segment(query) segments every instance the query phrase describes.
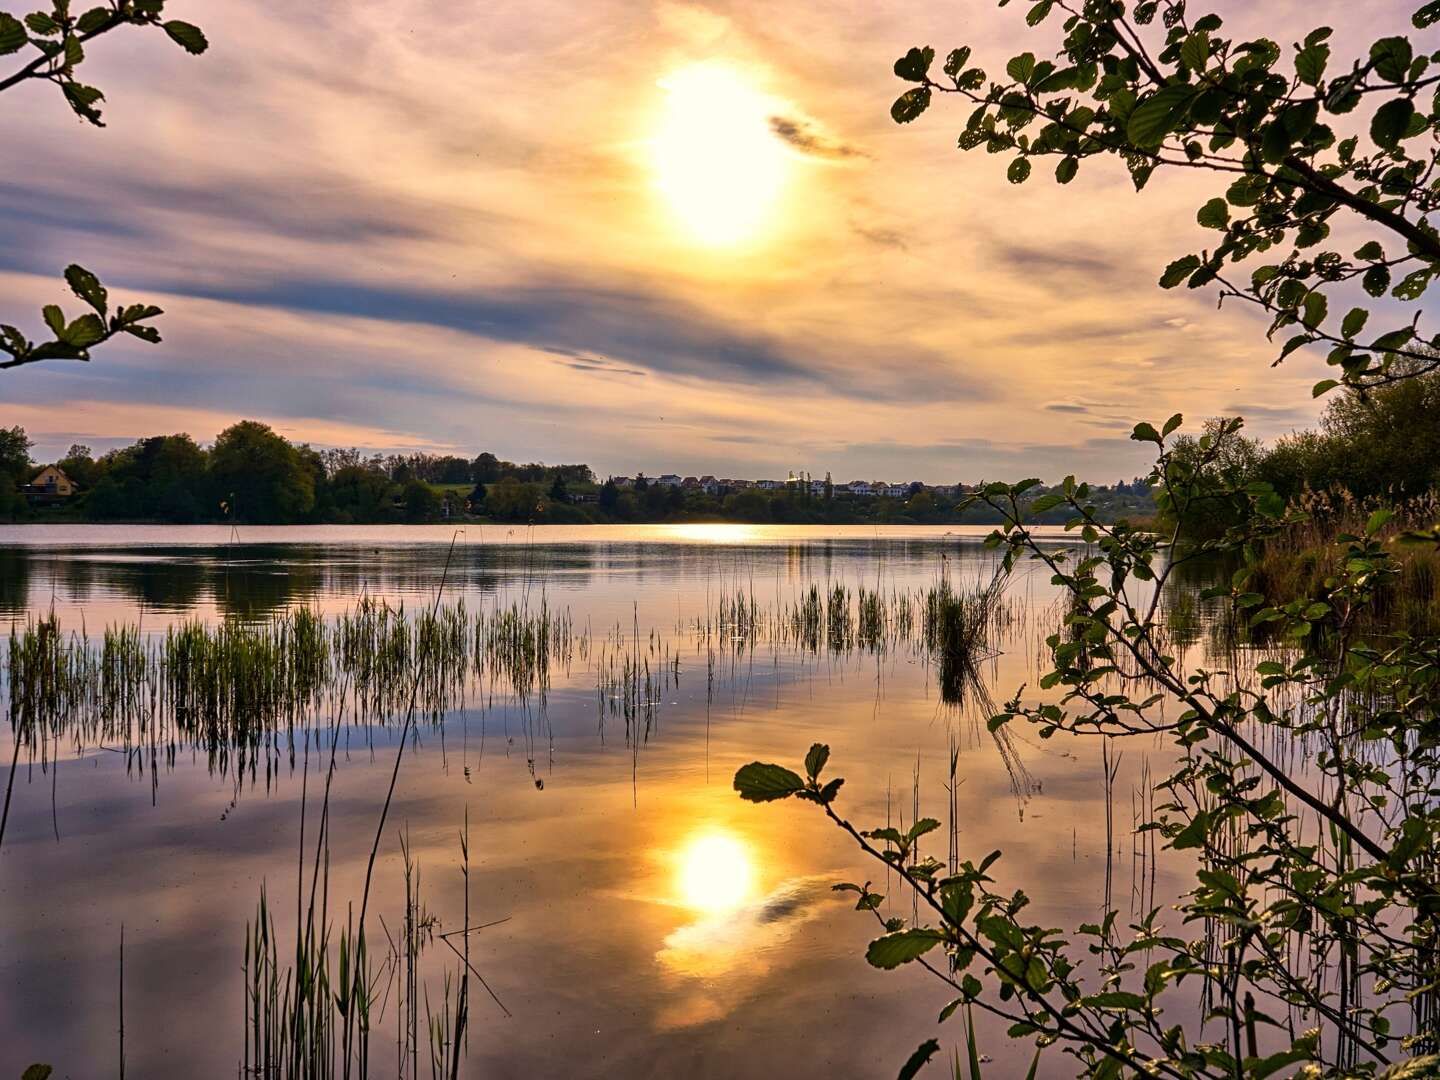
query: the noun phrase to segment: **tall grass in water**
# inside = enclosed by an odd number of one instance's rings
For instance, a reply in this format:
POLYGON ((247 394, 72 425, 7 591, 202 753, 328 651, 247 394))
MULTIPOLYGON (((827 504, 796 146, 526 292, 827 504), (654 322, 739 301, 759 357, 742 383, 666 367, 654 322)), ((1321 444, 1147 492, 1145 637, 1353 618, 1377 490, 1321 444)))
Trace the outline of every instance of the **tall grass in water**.
POLYGON ((939 684, 942 700, 951 703, 964 703, 967 692, 983 689, 984 685, 979 668, 980 662, 992 655, 991 643, 998 628, 996 623, 1004 617, 1006 610, 1000 603, 1004 588, 1004 578, 997 573, 986 583, 970 590, 956 589, 945 576, 926 594, 924 606, 924 639, 930 654, 937 660, 939 684))
MULTIPOLYGON (((1394 516, 1378 535, 1386 540, 1407 529, 1427 529, 1440 521, 1440 495, 1433 493, 1391 507, 1376 500, 1360 500, 1346 492, 1330 493, 1310 492, 1291 505, 1305 514, 1305 522, 1266 542, 1249 588, 1263 594, 1269 604, 1281 605, 1300 596, 1324 596, 1326 579, 1333 576, 1345 547, 1334 539, 1340 534, 1364 535, 1369 517, 1379 508, 1394 510, 1394 516)), ((1440 635, 1440 553, 1433 547, 1396 548, 1400 573, 1397 579, 1386 583, 1374 603, 1364 610, 1365 630, 1375 633, 1401 631, 1419 636, 1440 635)))

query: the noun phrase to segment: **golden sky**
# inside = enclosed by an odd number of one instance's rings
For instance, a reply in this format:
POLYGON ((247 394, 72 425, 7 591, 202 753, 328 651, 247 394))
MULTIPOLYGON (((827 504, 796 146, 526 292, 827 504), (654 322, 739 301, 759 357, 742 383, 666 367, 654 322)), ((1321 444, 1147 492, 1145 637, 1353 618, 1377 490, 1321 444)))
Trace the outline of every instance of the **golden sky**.
MULTIPOLYGON (((1319 360, 1293 357, 1277 370, 1256 317, 1204 293, 1162 292, 1154 283, 1168 260, 1205 242, 1192 214, 1210 193, 1204 178, 1159 175, 1138 197, 1119 163, 1089 162, 1065 189, 1042 174, 1019 188, 1005 182, 1004 160, 953 148, 966 111, 944 102, 906 128, 889 121, 893 60, 912 44, 975 44, 977 62, 997 70, 1013 52, 1052 48, 1024 25, 1024 6, 655 2, 323 3, 173 0, 174 14, 202 24, 213 47, 197 60, 150 33, 118 34, 93 46, 87 68, 110 102, 104 131, 79 126, 50 87, 24 86, 0 100, 0 138, 25 167, 0 170, 0 290, 4 313, 38 334, 37 306, 64 293, 59 271, 72 259, 98 272, 118 297, 159 301, 164 345, 107 345, 89 365, 50 363, 4 375, 2 424, 23 423, 51 457, 76 440, 101 449, 152 433, 186 430, 204 442, 238 417, 261 418, 298 441, 592 463, 601 473, 821 474, 938 482, 1026 474, 1114 479, 1141 471, 1146 456, 1125 438, 1134 420, 1241 412, 1266 437, 1309 423, 1319 360)), ((1217 5, 1222 12, 1298 36, 1311 25, 1404 22, 1408 5, 1273 2, 1217 5)))

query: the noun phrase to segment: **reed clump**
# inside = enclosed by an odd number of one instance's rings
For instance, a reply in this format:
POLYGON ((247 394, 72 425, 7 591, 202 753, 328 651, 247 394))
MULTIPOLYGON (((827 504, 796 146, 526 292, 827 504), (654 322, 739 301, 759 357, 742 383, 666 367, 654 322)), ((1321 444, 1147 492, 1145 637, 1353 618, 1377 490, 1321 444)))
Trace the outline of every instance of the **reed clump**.
MULTIPOLYGON (((1342 534, 1363 535, 1372 513, 1383 508, 1394 513, 1377 535, 1387 542, 1406 530, 1428 529, 1440 521, 1440 494, 1432 493, 1396 504, 1387 504, 1375 498, 1360 499, 1344 491, 1306 493, 1291 504, 1304 515, 1303 521, 1265 543, 1250 588, 1266 597, 1267 604, 1281 606, 1299 597, 1323 597, 1328 591, 1327 580, 1334 577, 1346 547, 1335 538, 1342 534)), ((1382 585, 1373 603, 1363 610, 1364 632, 1380 634, 1407 633, 1414 636, 1440 635, 1440 552, 1433 547, 1396 545, 1392 548, 1400 574, 1382 585)))

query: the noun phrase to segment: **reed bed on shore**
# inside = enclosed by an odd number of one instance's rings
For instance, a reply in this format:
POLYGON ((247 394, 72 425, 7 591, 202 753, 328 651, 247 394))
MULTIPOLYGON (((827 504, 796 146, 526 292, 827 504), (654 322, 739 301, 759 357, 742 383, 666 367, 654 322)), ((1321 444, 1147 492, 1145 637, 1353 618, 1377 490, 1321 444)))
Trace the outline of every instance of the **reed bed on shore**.
POLYGON ((641 626, 638 603, 631 619, 597 635, 543 596, 470 608, 463 598, 417 609, 367 596, 332 616, 300 605, 261 622, 188 620, 146 633, 138 624, 108 625, 100 635, 62 627, 52 612, 11 624, 1 676, 4 704, 16 744, 54 752, 66 739, 79 751, 96 746, 119 752, 138 770, 172 765, 183 752, 202 754, 214 770, 270 780, 340 716, 366 732, 390 726, 414 697, 417 719, 439 727, 448 715, 475 702, 488 709, 498 701, 530 722, 543 718, 556 680, 573 689, 577 667, 594 685, 602 736, 610 720, 623 724, 626 743, 640 745, 655 731, 661 706, 676 692, 686 662, 705 665, 707 691, 760 650, 799 661, 894 656, 933 667, 943 701, 959 704, 983 688, 979 667, 1026 618, 1024 605, 1006 597, 999 577, 957 587, 944 573, 930 587, 886 590, 835 582, 809 584, 789 596, 762 600, 751 587, 725 590, 695 619, 667 630, 641 626))

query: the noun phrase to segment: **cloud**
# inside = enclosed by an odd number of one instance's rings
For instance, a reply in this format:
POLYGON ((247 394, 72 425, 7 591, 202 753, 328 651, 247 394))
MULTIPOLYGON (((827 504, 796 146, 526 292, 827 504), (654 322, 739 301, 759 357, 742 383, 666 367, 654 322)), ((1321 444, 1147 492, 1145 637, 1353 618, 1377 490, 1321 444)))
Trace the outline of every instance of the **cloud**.
POLYGON ((871 156, 857 146, 838 141, 823 134, 814 122, 802 119, 777 115, 769 118, 770 130, 794 149, 808 156, 825 160, 844 161, 871 156))
MULTIPOLYGON (((203 18, 213 49, 198 61, 143 33, 99 42, 88 60, 107 95, 109 128, 97 133, 72 125, 53 87, 18 87, 0 119, 0 138, 28 170, 0 187, 0 316, 39 333, 38 306, 67 295, 58 273, 72 259, 93 268, 120 298, 162 300, 163 346, 107 345, 87 367, 38 365, 7 377, 7 396, 44 432, 71 432, 68 402, 110 403, 138 437, 188 415, 213 424, 234 413, 370 440, 417 441, 538 458, 580 457, 605 470, 782 474, 788 467, 867 476, 895 470, 923 479, 1132 467, 1134 446, 1087 442, 1095 433, 1177 411, 1210 416, 1241 400, 1294 412, 1256 413, 1259 430, 1306 424, 1319 361, 1301 354, 1272 371, 1259 319, 1240 307, 1214 312, 1212 294, 1161 292, 1154 280, 1175 253, 1204 239, 1192 214, 1210 193, 1211 179, 1158 173, 1141 197, 1118 162, 1089 162, 1072 184, 1009 184, 995 158, 954 152, 955 107, 944 102, 911 126, 890 123, 894 24, 914 14, 894 0, 828 17, 743 0, 712 7, 542 0, 541 10, 446 11, 449 33, 468 42, 463 55, 433 49, 434 0, 402 0, 383 9, 316 4, 301 24, 281 0, 212 0, 203 18), (730 64, 764 93, 769 129, 787 148, 787 173, 765 233, 728 249, 702 248, 673 226, 648 165, 665 72, 703 61, 730 64)), ((1023 39, 1023 18, 987 9, 966 23, 979 55, 1011 56, 1023 39)), ((949 29, 914 27, 940 46, 949 29)))

